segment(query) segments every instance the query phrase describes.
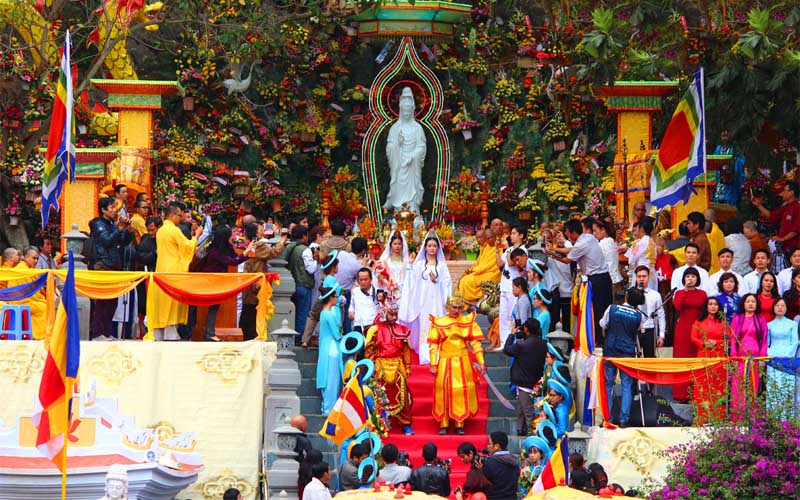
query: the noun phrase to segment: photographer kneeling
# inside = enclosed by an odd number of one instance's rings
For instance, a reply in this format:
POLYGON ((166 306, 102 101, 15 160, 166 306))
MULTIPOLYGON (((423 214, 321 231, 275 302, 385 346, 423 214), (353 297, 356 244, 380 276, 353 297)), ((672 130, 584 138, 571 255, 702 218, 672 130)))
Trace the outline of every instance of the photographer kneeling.
POLYGON ((458 446, 457 453, 463 464, 470 464, 470 468, 467 474, 463 486, 456 488, 455 495, 457 500, 468 500, 476 493, 485 493, 491 488, 491 484, 485 476, 480 468, 487 457, 478 454, 476 447, 471 442, 464 442, 458 446))
MULTIPOLYGON (((636 357, 637 336, 644 332, 645 317, 637 308, 645 302, 642 290, 637 288, 629 288, 626 293, 625 302, 621 305, 612 305, 608 307, 599 322, 600 326, 605 330, 605 342, 603 350, 604 357, 636 357)), ((605 370, 606 389, 609 399, 609 410, 613 415, 613 390, 618 371, 620 376, 622 389, 618 425, 623 428, 628 426, 633 394, 633 386, 634 378, 629 375, 610 362, 604 362, 605 370)))
POLYGON ((503 348, 503 354, 516 358, 510 369, 510 380, 517 388, 517 432, 519 436, 527 436, 535 417, 534 386, 542 379, 546 353, 548 352, 547 344, 542 338, 542 332, 538 320, 529 318, 513 336, 509 336, 503 348))

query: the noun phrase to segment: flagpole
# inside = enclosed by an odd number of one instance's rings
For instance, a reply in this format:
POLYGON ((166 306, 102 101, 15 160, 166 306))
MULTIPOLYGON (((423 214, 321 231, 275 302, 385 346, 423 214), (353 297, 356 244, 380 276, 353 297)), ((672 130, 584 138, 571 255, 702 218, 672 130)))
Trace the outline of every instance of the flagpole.
POLYGON ((61 500, 66 500, 67 476, 67 452, 69 437, 69 410, 66 417, 67 419, 67 431, 64 436, 64 443, 62 459, 62 463, 61 488, 61 500))
POLYGON ((623 178, 623 219, 625 224, 627 225, 629 221, 629 204, 628 181, 627 148, 627 141, 624 137, 622 142, 623 178))

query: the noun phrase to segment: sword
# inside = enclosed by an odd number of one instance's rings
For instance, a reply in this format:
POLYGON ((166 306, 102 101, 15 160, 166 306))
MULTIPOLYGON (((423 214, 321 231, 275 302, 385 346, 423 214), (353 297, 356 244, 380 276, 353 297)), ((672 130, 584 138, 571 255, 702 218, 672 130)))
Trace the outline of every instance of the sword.
POLYGON ((489 377, 487 372, 482 372, 480 364, 476 362, 472 362, 474 367, 482 376, 484 380, 497 398, 502 406, 513 411, 514 407, 502 393, 498 390, 496 386, 489 377))

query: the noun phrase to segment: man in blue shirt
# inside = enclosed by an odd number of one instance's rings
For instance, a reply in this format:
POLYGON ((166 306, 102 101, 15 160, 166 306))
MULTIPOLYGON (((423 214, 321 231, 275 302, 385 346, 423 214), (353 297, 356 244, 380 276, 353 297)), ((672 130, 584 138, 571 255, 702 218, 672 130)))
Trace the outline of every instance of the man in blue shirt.
MULTIPOLYGON (((637 348, 637 336, 644 332, 643 324, 646 318, 638 309, 644 302, 642 290, 637 288, 629 288, 626 293, 626 301, 621 305, 612 305, 608 307, 599 322, 600 326, 606 331, 603 352, 603 357, 635 357, 637 348)), ((620 376, 622 388, 621 405, 618 422, 620 427, 627 427, 629 419, 633 393, 632 394, 634 378, 616 367, 613 363, 606 361, 604 365, 607 395, 609 399, 609 411, 613 414, 613 389, 618 370, 620 376)))

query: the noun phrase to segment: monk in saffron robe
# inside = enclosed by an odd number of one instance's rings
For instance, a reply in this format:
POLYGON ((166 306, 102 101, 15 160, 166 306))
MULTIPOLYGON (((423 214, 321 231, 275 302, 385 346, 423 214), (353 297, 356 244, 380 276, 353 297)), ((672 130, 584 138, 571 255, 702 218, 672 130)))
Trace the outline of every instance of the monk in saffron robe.
POLYGON ((372 360, 375 365, 375 373, 385 390, 388 401, 386 408, 388 415, 403 427, 403 433, 407 435, 413 435, 411 407, 411 399, 408 389, 408 380, 411 370, 411 350, 408 339, 411 332, 409 328, 398 323, 398 310, 396 302, 391 302, 387 300, 374 324, 367 330, 365 344, 365 357, 372 360))
POLYGON ((440 424, 440 435, 447 434, 451 419, 455 422, 455 432, 460 435, 464 434, 464 423, 468 418, 476 415, 478 411, 478 395, 469 354, 470 348, 481 368, 481 372, 485 372, 484 356, 481 344, 484 335, 475 320, 476 313, 474 311, 467 315, 462 315, 464 304, 462 297, 451 297, 447 301, 447 316, 436 318, 432 316, 428 339, 431 363, 430 370, 435 376, 433 416, 440 424))
MULTIPOLYGON (((158 258, 156 265, 156 272, 187 272, 195 252, 198 237, 202 234, 203 227, 197 227, 194 236, 188 240, 177 225, 183 219, 184 205, 174 202, 169 204, 166 210, 166 219, 156 235, 158 258)), ((147 302, 147 315, 148 327, 153 332, 155 340, 179 340, 177 325, 186 323, 188 316, 188 306, 172 299, 153 282, 147 302)))
POLYGON ((477 231, 476 238, 480 247, 480 252, 476 262, 473 266, 467 269, 459 282, 459 293, 466 302, 473 304, 483 297, 483 292, 480 286, 481 282, 488 281, 495 283, 499 283, 501 276, 500 270, 497 264, 496 248, 494 245, 494 235, 490 228, 482 231, 477 231))
MULTIPOLYGON (((12 303, 18 305, 27 305, 30 309, 32 337, 36 340, 44 339, 46 335, 47 321, 47 302, 44 294, 45 290, 41 289, 29 298, 12 303)), ((34 269, 39 257, 39 253, 36 247, 31 246, 27 248, 19 262, 15 267, 17 269, 34 269)), ((8 286, 13 287, 32 282, 39 276, 31 276, 33 277, 10 281, 8 286)))

